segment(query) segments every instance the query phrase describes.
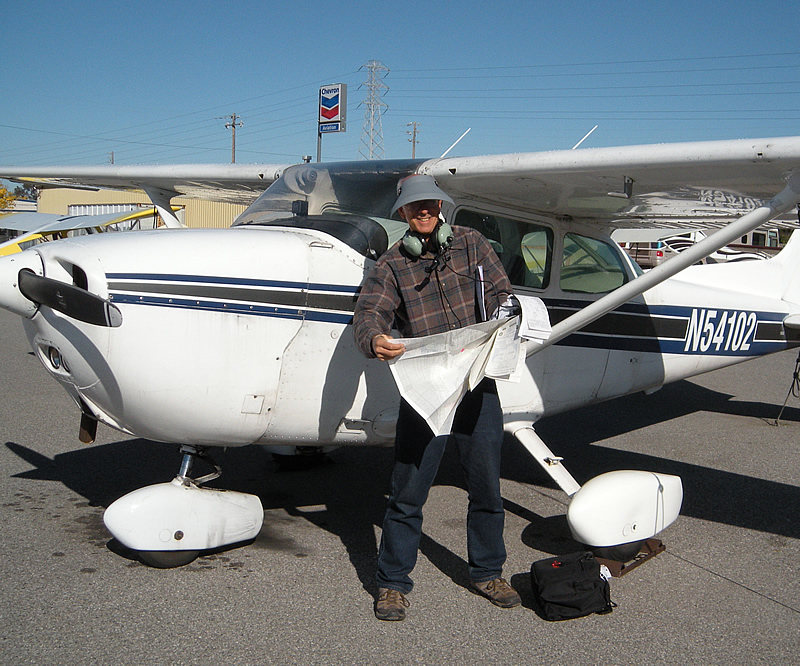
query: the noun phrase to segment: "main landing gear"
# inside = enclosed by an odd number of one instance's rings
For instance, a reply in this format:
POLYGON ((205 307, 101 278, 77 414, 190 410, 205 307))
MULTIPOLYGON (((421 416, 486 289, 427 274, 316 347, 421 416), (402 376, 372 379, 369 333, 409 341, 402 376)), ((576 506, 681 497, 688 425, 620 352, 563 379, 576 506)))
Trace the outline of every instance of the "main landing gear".
POLYGON ((258 497, 247 493, 205 488, 200 485, 220 477, 221 469, 210 457, 203 447, 184 445, 180 449, 184 455, 179 473, 171 482, 152 485, 134 491, 118 499, 106 509, 103 520, 107 528, 120 543, 134 551, 145 564, 158 568, 172 568, 188 564, 198 557, 200 551, 218 548, 253 539, 261 529, 263 518, 263 508, 258 497), (214 468, 211 473, 195 478, 189 476, 196 460, 203 460, 214 468))
POLYGON ((621 573, 623 563, 643 555, 650 557, 663 550, 663 545, 654 536, 677 519, 682 504, 683 492, 681 479, 673 475, 635 470, 621 470, 604 473, 580 485, 563 466, 562 459, 554 455, 536 433, 530 424, 517 422, 506 425, 508 429, 570 498, 567 514, 568 525, 574 539, 603 559, 620 565, 613 568, 621 573))

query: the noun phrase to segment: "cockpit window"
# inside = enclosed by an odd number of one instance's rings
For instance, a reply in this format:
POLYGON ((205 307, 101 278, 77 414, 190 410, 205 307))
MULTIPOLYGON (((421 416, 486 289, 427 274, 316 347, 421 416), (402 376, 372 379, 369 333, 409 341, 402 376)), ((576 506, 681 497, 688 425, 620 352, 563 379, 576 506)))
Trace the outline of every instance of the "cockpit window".
POLYGON ((610 244, 598 239, 568 232, 564 237, 564 246, 559 286, 564 291, 586 293, 605 293, 617 288, 627 281, 627 275, 621 257, 610 244))
POLYGON ((511 281, 514 286, 544 289, 549 285, 551 271, 553 244, 553 230, 547 227, 510 219, 502 216, 461 209, 456 214, 454 224, 468 227, 478 230, 487 238, 500 259, 511 281))

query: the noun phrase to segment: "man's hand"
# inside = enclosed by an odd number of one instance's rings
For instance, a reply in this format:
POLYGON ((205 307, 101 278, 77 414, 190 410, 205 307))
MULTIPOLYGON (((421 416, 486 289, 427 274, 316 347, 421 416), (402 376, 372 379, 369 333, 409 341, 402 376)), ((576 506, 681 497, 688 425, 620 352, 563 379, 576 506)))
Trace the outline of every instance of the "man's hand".
POLYGON ((372 337, 372 348, 378 359, 385 361, 395 358, 404 352, 405 348, 403 344, 394 342, 392 338, 385 334, 380 334, 372 337))

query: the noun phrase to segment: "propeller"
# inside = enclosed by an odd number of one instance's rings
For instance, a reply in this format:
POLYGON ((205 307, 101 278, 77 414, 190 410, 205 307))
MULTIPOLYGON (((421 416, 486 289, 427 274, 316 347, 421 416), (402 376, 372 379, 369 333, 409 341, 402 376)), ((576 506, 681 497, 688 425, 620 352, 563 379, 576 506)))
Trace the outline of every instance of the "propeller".
POLYGON ((70 317, 79 321, 99 326, 112 327, 119 327, 122 323, 122 315, 118 308, 109 301, 75 285, 37 275, 29 269, 21 269, 18 275, 18 289, 28 299, 39 305, 45 305, 70 317))

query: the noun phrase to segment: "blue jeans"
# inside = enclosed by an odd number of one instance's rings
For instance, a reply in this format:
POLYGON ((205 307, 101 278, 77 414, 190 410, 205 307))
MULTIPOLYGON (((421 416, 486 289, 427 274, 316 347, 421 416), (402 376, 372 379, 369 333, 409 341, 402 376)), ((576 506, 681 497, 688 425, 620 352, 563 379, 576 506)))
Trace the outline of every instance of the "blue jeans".
POLYGON ((484 582, 501 576, 506 554, 503 538, 504 511, 499 482, 501 451, 503 438, 502 413, 494 381, 485 378, 477 388, 465 396, 458 408, 451 435, 435 437, 425 421, 403 400, 400 406, 395 445, 395 461, 391 479, 391 487, 378 556, 377 586, 409 593, 413 586, 410 574, 416 563, 422 530, 422 509, 436 476, 447 442, 455 440, 468 491, 467 542, 470 578, 476 582, 484 582))

